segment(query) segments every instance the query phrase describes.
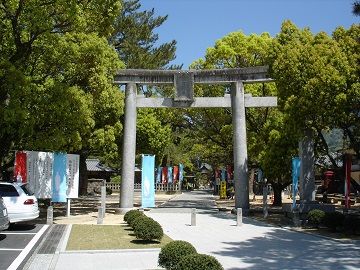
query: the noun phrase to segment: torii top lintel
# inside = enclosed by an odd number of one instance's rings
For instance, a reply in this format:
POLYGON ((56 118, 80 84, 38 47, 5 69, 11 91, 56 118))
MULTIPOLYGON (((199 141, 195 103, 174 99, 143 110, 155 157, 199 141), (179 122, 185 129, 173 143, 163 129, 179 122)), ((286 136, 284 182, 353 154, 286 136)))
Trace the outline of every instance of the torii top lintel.
POLYGON ((115 76, 115 83, 118 84, 134 83, 141 84, 175 84, 178 76, 192 78, 193 83, 212 84, 216 84, 229 83, 239 81, 246 83, 268 82, 273 80, 267 76, 268 70, 268 66, 259 66, 257 67, 235 68, 203 70, 157 70, 135 69, 127 69, 119 70, 115 76))
MULTIPOLYGON (((236 68, 228 69, 194 70, 156 70, 134 69, 129 69, 119 70, 115 76, 114 82, 117 84, 126 84, 131 83, 149 85, 174 84, 176 91, 174 99, 153 99, 138 97, 137 107, 187 107, 191 106, 196 107, 229 107, 230 102, 227 98, 217 99, 206 98, 206 100, 201 98, 194 98, 193 84, 224 84, 237 82, 248 83, 257 83, 274 81, 268 77, 268 66, 259 66, 257 67, 236 68)), ((262 107, 264 102, 260 100, 261 104, 262 107)), ((275 104, 273 100, 271 104, 275 104)))

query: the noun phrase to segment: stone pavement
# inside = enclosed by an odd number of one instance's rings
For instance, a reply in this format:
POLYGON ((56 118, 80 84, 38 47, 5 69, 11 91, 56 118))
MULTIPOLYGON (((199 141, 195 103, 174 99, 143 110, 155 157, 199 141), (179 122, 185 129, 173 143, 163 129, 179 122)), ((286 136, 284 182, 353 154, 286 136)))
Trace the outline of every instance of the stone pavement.
MULTIPOLYGON (((248 218, 243 218, 243 226, 236 226, 236 217, 228 213, 218 212, 215 208, 214 200, 211 194, 206 191, 193 191, 176 196, 158 208, 153 209, 145 213, 158 221, 162 226, 166 234, 175 240, 179 239, 187 241, 193 244, 199 252, 215 256, 226 270, 247 269, 256 270, 298 269, 302 270, 309 269, 337 269, 359 269, 360 261, 360 241, 339 241, 304 233, 293 231, 289 228, 282 228, 265 224, 248 218), (196 226, 190 226, 191 222, 190 208, 197 208, 196 215, 196 226)), ((158 269, 157 260, 159 249, 143 250, 92 251, 74 252, 65 251, 66 242, 70 229, 69 224, 53 255, 35 253, 24 269, 78 269, 158 269)))

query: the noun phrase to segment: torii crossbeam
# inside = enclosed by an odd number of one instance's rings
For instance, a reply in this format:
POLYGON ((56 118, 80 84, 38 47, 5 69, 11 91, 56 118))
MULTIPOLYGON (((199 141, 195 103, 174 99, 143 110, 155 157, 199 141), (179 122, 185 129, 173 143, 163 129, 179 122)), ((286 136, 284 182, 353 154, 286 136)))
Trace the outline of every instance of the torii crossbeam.
POLYGON ((249 209, 249 194, 247 160, 246 125, 245 112, 245 107, 270 107, 277 106, 277 97, 254 97, 244 94, 244 83, 261 83, 273 81, 267 75, 268 67, 262 66, 260 67, 254 67, 230 69, 196 70, 120 70, 115 77, 115 84, 126 84, 125 95, 125 111, 124 134, 122 161, 122 176, 120 198, 120 212, 124 213, 133 208, 134 180, 135 155, 136 139, 136 128, 137 108, 209 108, 221 107, 223 108, 232 107, 234 166, 235 202, 235 208, 242 208, 245 215, 249 209), (157 98, 137 96, 137 84, 144 85, 152 85, 171 84, 175 86, 176 93, 174 98, 157 98), (231 94, 223 97, 194 97, 193 84, 231 84, 231 94))

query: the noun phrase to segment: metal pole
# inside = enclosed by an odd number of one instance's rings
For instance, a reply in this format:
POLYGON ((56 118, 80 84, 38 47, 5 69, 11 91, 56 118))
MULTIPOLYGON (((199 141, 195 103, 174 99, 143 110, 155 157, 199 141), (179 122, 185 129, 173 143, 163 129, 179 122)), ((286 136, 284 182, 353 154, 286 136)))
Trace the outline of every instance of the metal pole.
POLYGON ((70 211, 71 199, 69 198, 67 198, 67 217, 70 217, 70 211))
POLYGON ((244 88, 243 83, 240 81, 232 84, 231 95, 232 116, 233 130, 233 141, 234 163, 234 173, 235 195, 235 208, 242 208, 245 214, 249 211, 249 185, 248 180, 247 157, 247 150, 246 127, 245 111, 244 88))
POLYGON ((267 202, 268 192, 268 188, 266 183, 265 181, 263 188, 263 210, 264 218, 267 218, 268 216, 268 207, 267 202))
POLYGON ((136 83, 129 83, 126 85, 125 96, 125 113, 123 142, 122 163, 122 174, 120 196, 120 212, 124 213, 133 208, 134 184, 135 153, 136 147, 136 117, 137 119, 136 110, 136 83))
POLYGON ((103 210, 103 218, 105 217, 106 207, 106 182, 104 181, 102 186, 101 187, 101 207, 103 210))
POLYGON ((103 211, 104 209, 100 206, 98 206, 98 211, 97 224, 103 224, 103 211))
POLYGON ((191 211, 191 226, 196 226, 196 208, 192 208, 191 211))
POLYGON ((237 226, 242 226, 243 222, 242 224, 242 208, 237 208, 237 226))

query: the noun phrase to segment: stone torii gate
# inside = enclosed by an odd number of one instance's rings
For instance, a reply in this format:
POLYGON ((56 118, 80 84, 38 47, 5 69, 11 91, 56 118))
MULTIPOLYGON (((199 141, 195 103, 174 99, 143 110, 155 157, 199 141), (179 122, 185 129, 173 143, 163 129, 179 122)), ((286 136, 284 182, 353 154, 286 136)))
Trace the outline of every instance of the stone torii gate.
POLYGON ((198 70, 120 70, 115 77, 115 84, 125 84, 125 110, 124 133, 122 160, 122 176, 120 198, 120 207, 119 212, 124 213, 133 208, 134 181, 134 177, 136 138, 136 128, 137 108, 217 108, 221 107, 226 108, 232 107, 233 137, 234 167, 235 199, 235 208, 242 208, 245 214, 249 209, 249 191, 247 161, 247 151, 246 130, 245 107, 266 107, 277 106, 277 97, 254 97, 244 93, 244 83, 260 83, 273 81, 267 75, 268 67, 262 66, 260 67, 254 67, 230 69, 198 70), (176 90, 174 98, 149 98, 142 96, 137 96, 137 84, 144 85, 153 85, 170 84, 174 85, 176 90), (231 84, 231 94, 223 97, 194 97, 193 84, 231 84))

